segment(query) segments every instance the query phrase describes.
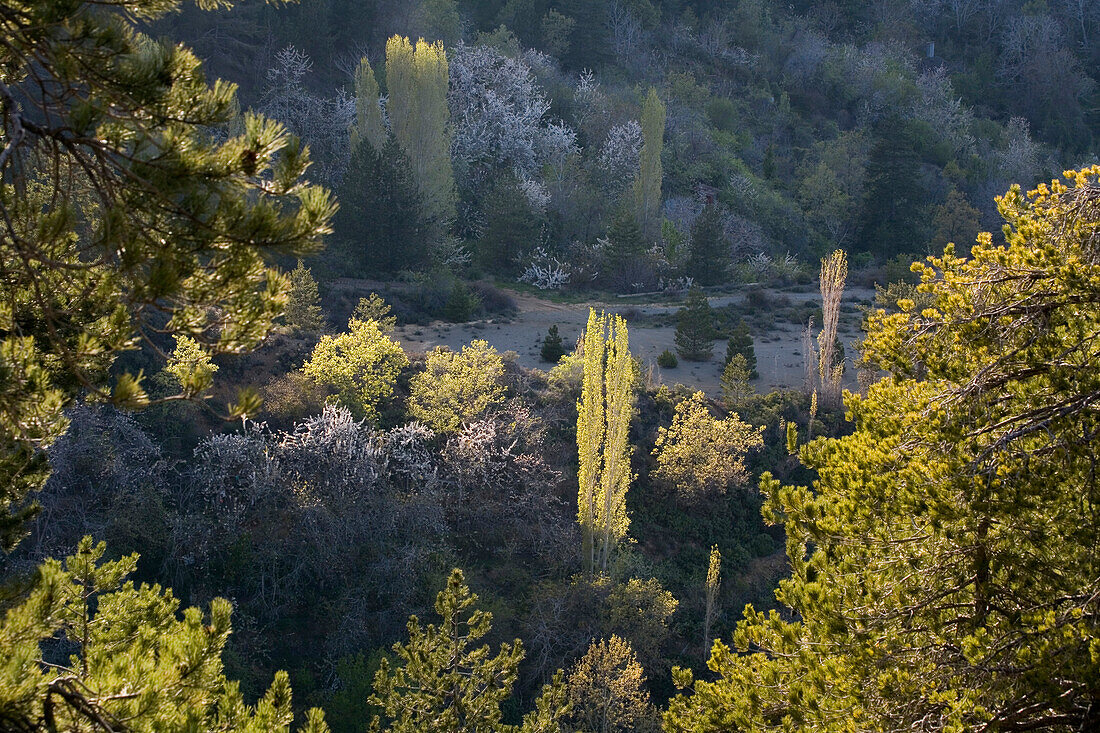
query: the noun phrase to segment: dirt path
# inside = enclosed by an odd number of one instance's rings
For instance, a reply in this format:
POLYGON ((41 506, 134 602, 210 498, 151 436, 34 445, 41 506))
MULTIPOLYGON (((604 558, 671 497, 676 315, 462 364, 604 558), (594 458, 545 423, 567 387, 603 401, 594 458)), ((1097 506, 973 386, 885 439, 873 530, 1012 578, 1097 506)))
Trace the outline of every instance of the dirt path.
MULTIPOLYGON (((657 355, 666 349, 674 351, 674 325, 656 325, 671 323, 680 304, 626 304, 619 302, 558 303, 523 293, 511 293, 519 311, 514 316, 455 324, 438 321, 425 326, 404 326, 397 329, 396 336, 408 353, 420 353, 442 344, 456 350, 474 339, 484 339, 500 351, 516 351, 520 365, 547 370, 551 366, 539 359, 541 340, 551 325, 557 325, 567 347, 576 342, 585 328, 590 307, 625 314, 630 328, 630 350, 645 365, 652 367, 655 380, 668 384, 681 383, 717 397, 720 393, 719 380, 723 366, 725 341, 715 341, 714 358, 707 362, 696 363, 681 361, 675 369, 660 369, 656 364, 657 355)), ((803 384, 805 373, 801 341, 801 327, 792 323, 777 323, 765 333, 753 333, 760 377, 753 383, 759 393, 779 388, 797 388, 803 384)), ((847 346, 860 338, 855 318, 842 319, 841 341, 850 355, 855 351, 847 346)), ((845 293, 845 304, 866 303, 874 293, 857 288, 845 293)), ((786 292, 782 295, 791 302, 819 301, 819 293, 815 292, 786 292)), ((709 297, 710 305, 717 307, 744 300, 743 293, 709 297)), ((854 385, 854 371, 849 360, 845 386, 854 385)))

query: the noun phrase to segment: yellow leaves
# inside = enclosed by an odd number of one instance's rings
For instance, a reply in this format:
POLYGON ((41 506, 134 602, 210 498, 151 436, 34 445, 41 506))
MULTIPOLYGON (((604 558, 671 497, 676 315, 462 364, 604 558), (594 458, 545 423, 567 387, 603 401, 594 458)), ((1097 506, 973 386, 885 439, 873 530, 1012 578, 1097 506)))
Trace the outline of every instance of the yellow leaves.
POLYGON ((318 384, 335 389, 337 399, 359 417, 376 420, 381 403, 392 395, 396 379, 408 361, 401 347, 382 333, 376 323, 352 320, 349 324, 349 331, 337 336, 323 336, 302 369, 306 376, 318 384))
POLYGON ((504 388, 501 382, 504 372, 503 360, 499 353, 484 340, 474 340, 458 354, 445 349, 436 349, 428 354, 424 371, 413 377, 410 384, 411 393, 408 405, 410 414, 438 432, 448 433, 457 431, 462 425, 483 415, 503 400, 504 388))
POLYGON ((743 485, 748 478, 744 463, 747 453, 762 446, 761 429, 755 429, 743 422, 735 414, 723 420, 715 420, 709 413, 703 393, 697 392, 688 399, 678 404, 670 428, 660 428, 653 454, 657 460, 657 469, 653 476, 673 487, 681 498, 692 502, 711 494, 721 493, 730 487, 743 485))
POLYGON ((628 436, 633 400, 634 376, 633 362, 628 349, 628 333, 625 319, 616 315, 597 314, 592 309, 583 340, 584 364, 581 399, 578 405, 577 441, 580 465, 579 470, 578 519, 584 536, 585 561, 591 572, 598 566, 605 568, 612 549, 626 534, 629 524, 625 504, 626 492, 633 477, 630 473, 628 436))

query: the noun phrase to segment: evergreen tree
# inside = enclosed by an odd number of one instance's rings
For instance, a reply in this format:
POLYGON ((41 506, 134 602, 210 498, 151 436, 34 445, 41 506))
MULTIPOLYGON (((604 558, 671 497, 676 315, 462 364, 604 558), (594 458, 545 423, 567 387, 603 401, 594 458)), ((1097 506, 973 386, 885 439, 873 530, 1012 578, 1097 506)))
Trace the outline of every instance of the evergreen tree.
POLYGON ((423 36, 430 41, 438 41, 442 45, 450 47, 462 40, 461 35, 462 27, 457 0, 422 0, 417 19, 422 29, 423 36))
POLYGON ((598 316, 591 310, 583 342, 583 375, 581 399, 578 404, 577 440, 579 457, 578 521, 581 526, 583 541, 583 560, 589 573, 606 572, 612 551, 626 535, 629 524, 626 508, 626 493, 632 480, 628 436, 633 404, 634 366, 628 347, 628 334, 625 320, 618 316, 602 314, 598 316))
POLYGON ((197 341, 186 336, 177 336, 175 348, 167 360, 164 372, 174 390, 182 390, 185 395, 192 396, 200 394, 209 388, 213 382, 213 376, 220 368, 212 362, 209 355, 197 341))
MULTIPOLYGON (((231 603, 215 597, 205 618, 197 607, 180 612, 179 602, 168 589, 122 581, 136 570, 137 554, 104 563, 105 544, 84 537, 73 555, 63 562, 48 560, 40 567, 27 598, 9 608, 0 623, 0 728, 6 731, 216 730, 229 732, 288 731, 294 717, 287 673, 278 671, 271 686, 254 708, 245 704, 237 682, 225 679, 221 657, 230 633, 231 603), (53 663, 42 663, 44 647, 64 642, 66 656, 57 655, 53 663)), ((322 711, 311 709, 302 733, 328 733, 322 711)))
POLYGON ((696 282, 703 286, 716 285, 725 282, 729 258, 729 244, 726 240, 719 209, 715 204, 708 204, 693 224, 691 230, 691 249, 685 268, 686 274, 696 282))
POLYGON ((309 268, 305 267, 303 261, 299 259, 296 267, 290 274, 291 287, 285 314, 285 319, 288 324, 298 329, 309 332, 318 332, 324 327, 324 321, 319 302, 318 286, 309 268))
MULTIPOLYGON (((228 128, 237 107, 233 84, 206 85, 199 60, 182 45, 141 35, 134 24, 154 22, 179 8, 175 0, 129 0, 124 3, 20 2, 5 5, 0 70, 0 258, 5 272, 0 287, 0 546, 10 548, 20 534, 21 521, 34 511, 23 499, 46 479, 45 449, 65 428, 64 410, 79 393, 133 408, 147 401, 138 375, 111 369, 115 353, 135 348, 146 334, 167 331, 196 339, 212 354, 247 351, 260 343, 284 308, 288 281, 264 263, 273 252, 305 252, 319 244, 335 206, 326 191, 302 181, 310 160, 280 125, 255 115, 245 116, 242 133, 226 138, 210 132, 228 128)), ((233 407, 236 414, 258 407, 249 397, 233 407)))
POLYGON ((392 133, 407 157, 420 194, 422 209, 429 220, 439 227, 454 218, 455 210, 455 186, 450 152, 451 140, 447 94, 449 81, 447 57, 442 43, 430 43, 420 39, 414 46, 406 37, 394 36, 386 44, 386 81, 389 94, 387 108, 392 133))
MULTIPOLYGON (((665 722, 668 731, 819 730, 1088 730, 1096 728, 1100 669, 1097 595, 1100 491, 1095 477, 1095 396, 1100 393, 1096 332, 1100 324, 1100 267, 1094 255, 1100 212, 1099 165, 1039 188, 1026 198, 1016 186, 997 204, 1007 223, 1003 247, 983 233, 969 260, 957 257, 950 247, 923 267, 921 289, 934 298, 932 307, 919 310, 904 302, 900 313, 872 312, 863 357, 887 374, 863 395, 849 395, 847 406, 855 428, 849 436, 814 441, 801 448, 800 459, 815 473, 814 487, 783 486, 766 474, 761 483, 766 520, 785 524, 791 573, 775 595, 792 613, 758 613, 749 606, 733 640, 742 655, 717 642, 709 666, 717 681, 694 683, 692 696, 674 699, 665 722)), ((690 673, 676 671, 677 685, 692 684, 690 673)))
POLYGON ((745 356, 740 353, 735 353, 726 364, 720 378, 720 382, 724 400, 730 408, 741 408, 755 392, 750 382, 752 377, 745 356))
POLYGON ((694 287, 689 290, 684 306, 677 312, 677 326, 675 334, 675 342, 677 353, 684 359, 690 361, 707 361, 713 356, 713 341, 716 335, 714 323, 714 313, 706 297, 698 287, 694 287))
POLYGON ((666 108, 657 95, 656 90, 651 88, 644 103, 641 119, 643 144, 639 159, 639 170, 634 183, 634 202, 637 221, 646 240, 654 240, 659 236, 661 220, 661 193, 663 173, 661 158, 666 120, 666 108))
POLYGON ((396 327, 397 318, 391 314, 392 307, 376 293, 371 292, 368 298, 360 298, 353 312, 351 320, 371 321, 376 323, 380 331, 388 335, 392 333, 396 327))
POLYGON ((341 255, 339 265, 349 274, 361 277, 377 277, 405 270, 416 270, 425 266, 428 258, 428 235, 419 195, 405 155, 398 144, 390 137, 380 151, 371 145, 358 145, 353 152, 340 191, 341 206, 335 218, 336 238, 335 250, 341 255))
POLYGON ((643 281, 652 272, 648 266, 647 245, 633 213, 623 207, 613 220, 607 234, 606 245, 603 255, 603 263, 604 271, 602 279, 612 287, 623 292, 630 291, 636 283, 643 281))
POLYGON ((492 614, 474 608, 478 597, 471 593, 460 570, 455 569, 449 577, 446 588, 438 594, 435 606, 442 623, 423 626, 415 615, 408 622, 408 642, 395 644, 393 650, 401 661, 395 666, 384 658, 374 680, 374 692, 369 701, 382 709, 383 714, 372 721, 370 730, 397 733, 419 733, 430 730, 439 733, 557 733, 560 729, 558 721, 569 711, 560 672, 545 686, 533 712, 526 714, 520 726, 502 724, 501 705, 510 697, 524 653, 521 640, 502 644, 498 655, 491 657, 489 645, 472 646, 490 632, 492 614))
POLYGON ((353 154, 363 141, 374 147, 375 151, 381 152, 388 141, 388 135, 382 118, 378 83, 368 59, 363 57, 355 73, 354 82, 356 110, 356 119, 350 130, 350 144, 353 154))
POLYGON ((483 265, 497 272, 515 274, 521 256, 538 242, 539 226, 529 201, 518 186, 518 182, 514 176, 502 176, 485 199, 482 208, 487 221, 477 254, 483 265))
POLYGON ((542 361, 553 363, 557 363, 566 352, 563 344, 563 340, 559 333, 558 325, 549 326, 548 335, 544 338, 540 354, 542 361))
POLYGON ((860 239, 860 248, 885 258, 900 252, 918 252, 927 243, 931 234, 923 204, 928 198, 921 180, 921 160, 917 150, 916 134, 912 126, 895 120, 892 124, 885 124, 882 133, 872 149, 866 173, 866 195, 860 239))
POLYGON ((980 212, 969 203, 965 195, 956 188, 952 188, 943 204, 935 208, 932 221, 933 233, 931 244, 932 251, 941 251, 949 244, 956 244, 964 253, 972 246, 980 229, 980 212))
POLYGON ((727 365, 735 354, 741 354, 745 359, 746 366, 749 372, 749 379, 756 379, 760 376, 757 371, 757 361, 752 337, 748 327, 744 320, 739 320, 732 332, 728 341, 725 359, 727 365))

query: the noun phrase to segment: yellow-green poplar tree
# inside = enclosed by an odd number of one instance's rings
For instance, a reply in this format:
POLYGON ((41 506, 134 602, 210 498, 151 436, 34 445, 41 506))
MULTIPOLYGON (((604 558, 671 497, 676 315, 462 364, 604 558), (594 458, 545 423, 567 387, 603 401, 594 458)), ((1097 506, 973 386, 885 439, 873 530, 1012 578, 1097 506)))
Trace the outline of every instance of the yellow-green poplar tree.
POLYGON ((838 330, 840 305, 848 272, 847 256, 843 250, 836 250, 828 257, 821 260, 820 287, 822 298, 823 327, 818 339, 818 372, 823 394, 831 406, 840 405, 840 386, 844 368, 843 362, 834 365, 836 336, 838 330))
POLYGON ((651 88, 644 103, 641 119, 643 143, 639 159, 639 170, 634 182, 634 200, 637 220, 647 240, 654 240, 659 233, 661 218, 660 214, 663 171, 661 159, 666 119, 666 108, 657 95, 656 90, 651 88))
POLYGON ((717 595, 720 587, 721 555, 716 545, 711 548, 705 588, 706 592, 706 602, 704 622, 704 634, 703 643, 704 659, 708 658, 710 653, 710 631, 717 608, 717 595))
POLYGON ((632 479, 628 436, 633 401, 634 369, 628 346, 628 332, 625 319, 618 315, 596 314, 592 309, 583 341, 584 363, 581 399, 578 404, 577 440, 579 457, 578 519, 582 529, 584 559, 590 573, 606 570, 611 553, 630 527, 624 499, 632 479))
POLYGON ((388 135, 383 122, 379 100, 379 86, 372 68, 367 58, 363 57, 357 69, 354 79, 356 106, 356 119, 349 130, 351 148, 353 152, 362 141, 366 141, 377 151, 383 151, 388 135))
POLYGON ((450 154, 451 134, 447 96, 449 82, 447 57, 442 42, 430 43, 421 39, 414 45, 405 37, 394 35, 386 44, 386 79, 389 93, 387 109, 392 133, 408 157, 419 192, 424 213, 439 224, 453 218, 455 206, 455 185, 450 154))

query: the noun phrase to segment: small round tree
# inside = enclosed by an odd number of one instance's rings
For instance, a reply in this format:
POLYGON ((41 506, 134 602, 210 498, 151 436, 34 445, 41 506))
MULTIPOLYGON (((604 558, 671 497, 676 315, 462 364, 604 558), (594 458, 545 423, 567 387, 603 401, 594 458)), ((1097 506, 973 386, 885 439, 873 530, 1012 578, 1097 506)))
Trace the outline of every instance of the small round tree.
POLYGON ((744 485, 749 478, 744 462, 746 454, 762 445, 761 430, 744 423, 735 414, 719 421, 709 414, 703 392, 695 392, 693 396, 677 405, 671 426, 667 428, 660 428, 653 454, 656 458, 657 466, 654 476, 657 480, 673 488, 682 499, 692 501, 722 493, 731 487, 744 485))
POLYGON ((479 417, 503 401, 505 389, 501 382, 504 372, 503 360, 498 352, 484 340, 475 340, 456 353, 444 348, 436 349, 428 354, 424 371, 414 376, 410 383, 411 393, 408 403, 409 413, 437 432, 450 433, 457 431, 463 424, 479 417))
POLYGON ((399 345, 382 333, 376 322, 352 319, 349 323, 349 331, 339 335, 322 337, 303 368, 304 374, 316 383, 335 390, 335 400, 347 407, 356 417, 377 420, 380 405, 392 396, 397 378, 404 367, 408 365, 408 359, 399 345))

